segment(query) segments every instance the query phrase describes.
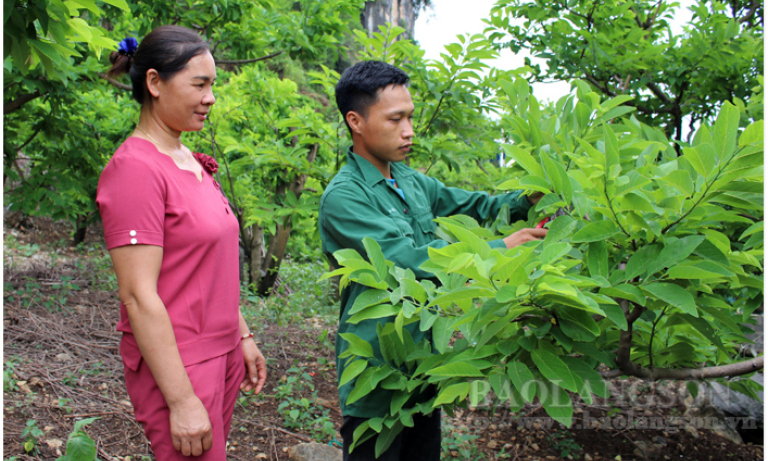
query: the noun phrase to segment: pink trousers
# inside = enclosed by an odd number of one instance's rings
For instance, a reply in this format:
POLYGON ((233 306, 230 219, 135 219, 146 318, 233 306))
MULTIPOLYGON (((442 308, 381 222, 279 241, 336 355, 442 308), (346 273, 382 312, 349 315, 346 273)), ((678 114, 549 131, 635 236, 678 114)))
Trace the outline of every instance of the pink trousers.
POLYGON ((136 372, 125 366, 125 379, 127 390, 133 406, 136 419, 143 427, 157 461, 226 461, 226 443, 240 385, 245 375, 242 347, 238 346, 228 354, 185 367, 195 393, 207 410, 212 427, 213 442, 212 448, 201 455, 187 457, 174 449, 170 429, 169 417, 170 411, 161 392, 154 379, 146 361, 142 360, 136 372))

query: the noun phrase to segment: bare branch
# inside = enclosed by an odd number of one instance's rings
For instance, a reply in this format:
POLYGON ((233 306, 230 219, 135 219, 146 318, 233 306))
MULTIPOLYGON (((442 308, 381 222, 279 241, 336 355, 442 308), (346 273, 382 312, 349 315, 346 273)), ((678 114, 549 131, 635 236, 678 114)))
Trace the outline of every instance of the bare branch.
POLYGON ((632 376, 647 380, 696 380, 738 376, 754 372, 763 369, 764 365, 764 356, 761 356, 745 361, 727 365, 698 368, 681 368, 677 369, 659 368, 652 369, 643 367, 631 362, 628 367, 621 367, 617 369, 600 373, 606 380, 625 375, 632 376))
POLYGON ((280 51, 258 58, 243 60, 215 60, 216 65, 239 65, 252 63, 261 61, 273 58, 278 56, 284 53, 284 51, 280 51))

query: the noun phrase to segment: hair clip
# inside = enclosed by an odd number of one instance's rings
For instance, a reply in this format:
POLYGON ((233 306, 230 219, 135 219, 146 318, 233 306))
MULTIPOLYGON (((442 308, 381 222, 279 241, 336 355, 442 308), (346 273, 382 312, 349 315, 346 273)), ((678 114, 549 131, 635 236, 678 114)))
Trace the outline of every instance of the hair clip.
POLYGON ((136 39, 132 37, 127 37, 119 43, 118 50, 119 53, 126 56, 131 57, 134 55, 138 47, 138 43, 136 39))

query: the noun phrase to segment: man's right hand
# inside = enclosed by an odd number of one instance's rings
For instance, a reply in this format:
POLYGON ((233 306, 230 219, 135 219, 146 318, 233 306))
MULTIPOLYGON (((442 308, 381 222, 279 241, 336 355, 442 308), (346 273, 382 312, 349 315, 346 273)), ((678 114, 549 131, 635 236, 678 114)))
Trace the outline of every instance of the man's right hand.
POLYGON ((542 228, 538 229, 530 228, 526 228, 518 231, 503 239, 508 249, 512 248, 533 240, 539 240, 545 237, 548 231, 547 229, 542 228))
POLYGON ((208 414, 203 404, 197 396, 194 396, 177 405, 170 406, 170 427, 174 448, 185 456, 198 456, 212 447, 212 429, 208 414))

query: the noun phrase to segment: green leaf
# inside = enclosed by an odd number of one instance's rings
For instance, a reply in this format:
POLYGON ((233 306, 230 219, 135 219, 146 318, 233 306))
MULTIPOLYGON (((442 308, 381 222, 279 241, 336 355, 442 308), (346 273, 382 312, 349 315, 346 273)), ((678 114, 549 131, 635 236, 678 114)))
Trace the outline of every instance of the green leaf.
POLYGON ((724 268, 720 265, 710 261, 693 261, 678 265, 668 270, 667 276, 672 279, 692 279, 725 278, 734 277, 736 274, 724 268))
POLYGON ((681 309, 686 313, 694 317, 698 317, 698 313, 694 298, 689 292, 677 285, 669 283, 651 283, 651 284, 640 286, 643 290, 669 304, 681 309))
POLYGON ((654 265, 660 251, 659 245, 648 245, 643 247, 631 256, 626 265, 624 280, 632 280, 638 277, 644 277, 650 267, 654 265))
POLYGON ((432 369, 425 374, 430 376, 449 377, 486 377, 479 368, 470 362, 464 361, 451 363, 432 369))
POLYGON ((82 431, 84 427, 94 422, 99 419, 101 418, 99 417, 93 417, 89 418, 86 418, 75 422, 73 430, 73 433, 76 433, 82 431))
POLYGON ((525 401, 532 404, 537 392, 537 383, 533 375, 528 367, 523 362, 513 361, 507 364, 507 373, 515 388, 525 400, 525 401))
POLYGON ((603 308, 606 314, 606 317, 612 321, 617 327, 623 331, 626 331, 628 328, 628 323, 625 315, 623 311, 620 306, 616 305, 604 305, 603 308))
POLYGON ((723 159, 730 155, 736 148, 736 139, 738 131, 739 121, 739 110, 729 102, 725 101, 721 107, 713 129, 713 137, 715 149, 720 158, 723 159))
POLYGON ((356 382, 346 401, 346 405, 350 405, 361 398, 367 395, 375 389, 378 383, 390 375, 394 371, 390 368, 377 367, 379 368, 368 368, 358 377, 356 382))
POLYGON ((433 340, 433 344, 436 350, 440 353, 444 353, 447 348, 450 338, 454 330, 451 320, 445 317, 438 317, 434 322, 432 329, 433 340))
POLYGON ((368 358, 373 357, 373 350, 371 345, 366 341, 362 339, 358 336, 352 333, 341 333, 338 335, 348 342, 348 346, 347 351, 349 351, 355 355, 368 358))
POLYGON ((366 308, 380 304, 390 300, 390 292, 386 290, 369 289, 358 295, 349 312, 350 315, 354 314, 366 308))
POLYGON ((394 316, 403 310, 399 307, 388 303, 386 304, 381 304, 365 308, 350 317, 345 321, 348 323, 357 324, 364 320, 384 318, 394 316))
POLYGON ((750 144, 760 144, 763 142, 764 134, 764 121, 760 119, 749 125, 743 132, 739 138, 739 148, 750 144))
POLYGON ((574 231, 578 224, 578 222, 570 216, 565 215, 563 216, 558 216, 550 223, 548 232, 544 240, 545 246, 551 243, 556 243, 568 237, 574 231))
POLYGON ((589 243, 586 261, 591 276, 594 277, 601 276, 599 277, 607 278, 610 272, 608 261, 608 255, 606 241, 596 241, 589 243))
POLYGON ((88 435, 83 432, 74 432, 69 438, 67 442, 66 451, 64 458, 67 461, 96 461, 96 449, 95 442, 88 435))
POLYGON ((669 239, 665 244, 658 256, 648 266, 647 274, 651 275, 667 267, 673 267, 685 259, 705 240, 705 236, 701 235, 693 235, 674 240, 669 239))
POLYGON ((615 286, 600 289, 600 293, 612 297, 629 300, 645 307, 646 297, 640 289, 633 285, 627 284, 620 284, 615 286))
POLYGON ((511 158, 531 175, 541 178, 545 177, 543 169, 530 153, 513 144, 503 144, 502 147, 506 154, 511 158))
POLYGON ((559 386, 548 386, 548 392, 539 392, 539 398, 545 410, 555 421, 559 422, 567 427, 571 427, 573 412, 573 405, 570 397, 566 391, 559 386))
POLYGON ((577 341, 588 342, 593 340, 600 335, 600 329, 590 314, 582 310, 576 309, 558 309, 559 314, 558 325, 567 336, 577 341))
POLYGON ((574 234, 570 240, 574 243, 585 243, 606 240, 620 231, 614 222, 609 220, 602 220, 604 221, 592 222, 574 234))
MULTIPOLYGON (((577 388, 574 380, 570 372, 564 362, 556 355, 542 349, 536 348, 531 353, 531 357, 543 376, 556 385, 564 388, 573 392, 577 392, 577 388)), ((540 393, 540 399, 542 397, 540 393)))
POLYGON ((129 6, 125 0, 101 0, 105 3, 107 3, 117 7, 123 10, 128 13, 132 12, 131 11, 129 6))
POLYGON ((464 400, 467 396, 469 392, 471 383, 469 382, 464 382, 460 383, 457 383, 440 390, 433 404, 433 408, 443 404, 448 404, 453 402, 458 399, 460 401, 464 400))
POLYGON ((341 386, 351 381, 365 370, 368 364, 367 360, 356 360, 345 368, 339 381, 338 385, 341 386))
POLYGON ((391 428, 385 426, 377 437, 375 448, 375 455, 377 458, 387 450, 396 439, 398 434, 402 431, 403 425, 400 420, 396 420, 391 428))
POLYGON ((592 393, 602 398, 610 398, 610 393, 604 378, 595 370, 587 365, 583 359, 574 357, 564 357, 563 359, 573 374, 577 375, 582 380, 582 389, 578 390, 582 398, 592 393))
POLYGON ((378 243, 370 237, 363 237, 363 244, 366 250, 369 259, 375 268, 380 280, 386 280, 388 273, 388 269, 385 258, 378 243))

